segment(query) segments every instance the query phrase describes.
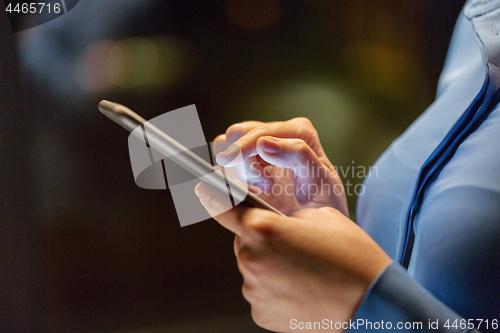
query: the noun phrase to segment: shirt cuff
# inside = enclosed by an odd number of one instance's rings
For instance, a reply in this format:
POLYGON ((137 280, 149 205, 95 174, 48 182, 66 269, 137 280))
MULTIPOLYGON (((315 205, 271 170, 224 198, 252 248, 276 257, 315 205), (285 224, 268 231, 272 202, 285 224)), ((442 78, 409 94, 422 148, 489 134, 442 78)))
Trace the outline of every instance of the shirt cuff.
POLYGON ((476 330, 467 328, 467 321, 439 300, 410 276, 402 266, 394 262, 389 265, 371 285, 354 317, 351 321, 347 332, 377 332, 388 329, 400 332, 435 332, 452 333, 479 332, 476 330))

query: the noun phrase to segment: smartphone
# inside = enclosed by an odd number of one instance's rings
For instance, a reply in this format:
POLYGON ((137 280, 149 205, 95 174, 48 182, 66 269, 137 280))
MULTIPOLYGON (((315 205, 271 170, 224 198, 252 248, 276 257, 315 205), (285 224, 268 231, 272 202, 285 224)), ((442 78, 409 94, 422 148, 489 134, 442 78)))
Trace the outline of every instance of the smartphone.
POLYGON ((106 116, 132 133, 137 133, 135 129, 141 126, 144 134, 137 137, 162 154, 199 179, 205 181, 224 193, 228 193, 231 198, 233 203, 240 202, 251 206, 270 210, 280 215, 287 216, 249 190, 245 186, 225 176, 225 172, 215 172, 220 166, 214 166, 204 160, 167 134, 128 108, 120 104, 104 100, 99 103, 99 110, 106 116))

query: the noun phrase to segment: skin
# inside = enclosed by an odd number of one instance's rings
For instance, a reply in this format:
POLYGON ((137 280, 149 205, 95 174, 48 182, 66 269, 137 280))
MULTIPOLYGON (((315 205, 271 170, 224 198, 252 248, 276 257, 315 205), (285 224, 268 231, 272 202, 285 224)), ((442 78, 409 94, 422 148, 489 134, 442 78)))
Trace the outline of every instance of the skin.
POLYGON ((251 306, 252 317, 256 324, 266 329, 281 332, 300 332, 300 329, 292 329, 290 320, 295 319, 299 322, 321 322, 324 318, 337 322, 346 322, 353 317, 367 290, 371 284, 392 261, 387 254, 360 228, 348 218, 345 193, 335 193, 324 190, 327 186, 342 186, 340 178, 324 153, 317 133, 310 121, 304 118, 296 118, 285 122, 266 123, 256 122, 246 122, 230 126, 225 134, 215 138, 220 147, 236 144, 217 156, 217 161, 220 165, 250 171, 270 169, 265 173, 255 172, 249 181, 259 186, 250 188, 290 216, 283 217, 270 211, 240 205, 219 215, 221 193, 206 183, 199 183, 195 190, 203 205, 219 224, 235 234, 234 249, 238 266, 244 280, 242 293, 251 306), (296 189, 301 185, 320 184, 322 179, 323 190, 306 193, 297 190, 291 195, 273 195, 271 190, 275 187, 290 184, 296 189), (240 150, 245 160, 244 165, 231 164, 234 157, 240 150), (297 174, 301 166, 309 169, 313 167, 321 172, 297 174), (280 168, 296 170, 285 177, 276 175, 280 168))

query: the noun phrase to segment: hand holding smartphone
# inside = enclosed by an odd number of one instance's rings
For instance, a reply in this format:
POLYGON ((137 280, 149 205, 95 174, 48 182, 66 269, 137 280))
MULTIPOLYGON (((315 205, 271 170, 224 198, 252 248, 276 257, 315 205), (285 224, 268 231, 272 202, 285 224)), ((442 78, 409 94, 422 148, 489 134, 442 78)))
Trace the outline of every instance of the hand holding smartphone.
POLYGON ((283 216, 286 216, 277 209, 253 193, 248 191, 248 188, 238 182, 226 177, 224 172, 216 172, 221 166, 214 166, 210 164, 164 132, 128 108, 120 104, 104 100, 99 103, 99 110, 106 116, 132 133, 145 142, 148 147, 150 146, 167 158, 171 160, 197 178, 208 183, 224 193, 228 193, 233 200, 233 203, 239 202, 243 202, 248 205, 273 211, 283 216), (142 127, 142 131, 137 131, 137 127, 142 127), (143 133, 143 135, 137 135, 137 133, 143 133))

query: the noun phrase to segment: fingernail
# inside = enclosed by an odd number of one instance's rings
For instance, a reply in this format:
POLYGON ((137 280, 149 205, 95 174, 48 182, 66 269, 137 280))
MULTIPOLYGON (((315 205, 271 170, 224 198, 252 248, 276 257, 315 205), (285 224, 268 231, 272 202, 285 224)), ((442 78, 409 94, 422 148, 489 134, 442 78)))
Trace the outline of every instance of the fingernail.
POLYGON ((228 164, 236 158, 240 151, 240 147, 236 144, 233 143, 224 151, 216 155, 216 162, 220 165, 224 166, 228 164))
POLYGON ((270 182, 266 180, 255 180, 250 183, 252 186, 249 188, 258 188, 257 192, 258 191, 263 191, 264 193, 268 193, 271 191, 273 184, 270 182))
POLYGON ((272 188, 272 184, 268 182, 259 182, 257 185, 260 189, 266 193, 270 192, 272 188))
POLYGON ((200 188, 201 184, 201 182, 197 184, 194 190, 196 195, 199 197, 200 188))
POLYGON ((280 144, 272 139, 265 137, 263 137, 262 140, 262 146, 264 151, 268 153, 274 154, 279 152, 280 150, 280 144))

